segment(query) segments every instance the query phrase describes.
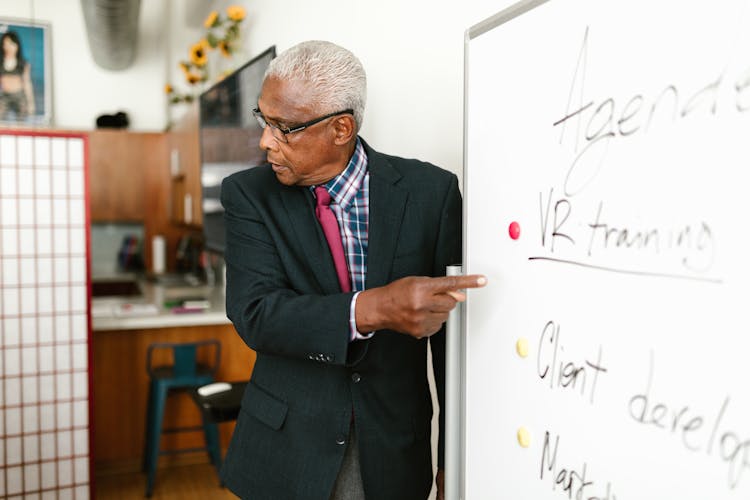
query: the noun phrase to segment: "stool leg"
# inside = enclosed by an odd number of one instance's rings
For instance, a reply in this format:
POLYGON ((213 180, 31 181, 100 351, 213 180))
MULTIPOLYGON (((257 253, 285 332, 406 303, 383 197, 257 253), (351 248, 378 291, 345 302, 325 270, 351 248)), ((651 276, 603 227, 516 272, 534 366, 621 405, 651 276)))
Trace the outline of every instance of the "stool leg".
POLYGON ((145 434, 142 459, 142 472, 146 472, 150 469, 149 450, 149 443, 153 440, 152 430, 153 414, 154 384, 150 383, 149 385, 144 433, 145 434))
POLYGON ((151 415, 150 430, 149 430, 151 439, 147 444, 148 448, 146 458, 148 465, 146 491, 146 496, 150 497, 152 493, 158 461, 162 425, 165 406, 168 393, 167 385, 155 383, 154 389, 153 408, 151 415))
POLYGON ((203 415, 203 427, 207 449, 211 462, 215 467, 220 479, 221 457, 218 428, 216 424, 209 421, 203 415))

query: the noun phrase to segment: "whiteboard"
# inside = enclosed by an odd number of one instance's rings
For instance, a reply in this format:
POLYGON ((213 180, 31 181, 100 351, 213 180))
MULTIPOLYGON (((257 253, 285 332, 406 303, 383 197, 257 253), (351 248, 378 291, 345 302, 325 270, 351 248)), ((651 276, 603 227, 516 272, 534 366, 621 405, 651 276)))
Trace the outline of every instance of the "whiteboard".
POLYGON ((488 275, 488 287, 470 291, 463 315, 462 497, 468 499, 750 499, 750 265, 747 193, 750 182, 750 12, 748 1, 550 0, 520 3, 467 30, 465 87, 464 272, 488 275), (521 229, 517 239, 510 237, 512 222, 521 229), (519 341, 528 345, 526 358, 519 354, 519 341), (520 445, 519 432, 528 438, 527 447, 520 445))

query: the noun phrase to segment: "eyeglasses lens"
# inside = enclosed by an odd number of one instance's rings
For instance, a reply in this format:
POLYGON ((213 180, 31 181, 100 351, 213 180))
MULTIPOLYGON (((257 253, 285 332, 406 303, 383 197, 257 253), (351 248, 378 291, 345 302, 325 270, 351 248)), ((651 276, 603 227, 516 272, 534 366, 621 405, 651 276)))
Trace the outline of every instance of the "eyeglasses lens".
POLYGON ((263 115, 257 110, 253 110, 253 114, 260 127, 263 129, 270 127, 271 132, 274 138, 279 141, 284 143, 288 142, 287 141, 286 135, 277 127, 267 122, 263 115))

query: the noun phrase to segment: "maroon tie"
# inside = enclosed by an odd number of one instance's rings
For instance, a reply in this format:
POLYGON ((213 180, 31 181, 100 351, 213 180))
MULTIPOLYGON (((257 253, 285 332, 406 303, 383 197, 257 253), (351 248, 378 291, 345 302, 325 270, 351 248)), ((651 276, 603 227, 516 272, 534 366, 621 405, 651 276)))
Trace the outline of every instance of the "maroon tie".
POLYGON ((331 197, 327 189, 323 186, 319 186, 314 189, 317 201, 315 212, 327 240, 333 259, 336 270, 339 283, 342 291, 346 293, 351 291, 351 284, 341 237, 336 217, 330 208, 331 197))

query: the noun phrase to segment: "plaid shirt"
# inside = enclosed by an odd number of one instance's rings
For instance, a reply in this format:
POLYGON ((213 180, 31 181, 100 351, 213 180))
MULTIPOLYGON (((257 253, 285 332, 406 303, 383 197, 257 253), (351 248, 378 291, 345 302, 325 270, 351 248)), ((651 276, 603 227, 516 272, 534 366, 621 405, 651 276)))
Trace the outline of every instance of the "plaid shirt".
MULTIPOLYGON (((350 309, 350 340, 367 339, 373 334, 363 335, 357 331, 355 317, 356 300, 360 292, 364 290, 367 268, 368 231, 369 211, 369 181, 368 160, 361 142, 358 137, 354 152, 347 166, 343 172, 325 184, 332 199, 330 206, 337 220, 347 261, 352 287, 352 291, 356 292, 353 297, 350 309)), ((310 186, 314 193, 315 186, 310 186)))

